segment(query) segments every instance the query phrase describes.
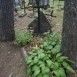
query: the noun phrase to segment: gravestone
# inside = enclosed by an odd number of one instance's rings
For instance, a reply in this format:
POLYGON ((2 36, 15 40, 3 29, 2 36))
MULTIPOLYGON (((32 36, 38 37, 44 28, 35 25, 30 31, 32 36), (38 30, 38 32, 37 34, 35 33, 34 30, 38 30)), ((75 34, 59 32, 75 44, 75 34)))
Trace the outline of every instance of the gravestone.
MULTIPOLYGON (((51 32, 51 26, 48 20, 44 14, 44 13, 40 11, 40 33, 49 32, 51 32)), ((28 29, 31 30, 35 33, 39 33, 38 30, 38 18, 34 19, 28 26, 28 29)))

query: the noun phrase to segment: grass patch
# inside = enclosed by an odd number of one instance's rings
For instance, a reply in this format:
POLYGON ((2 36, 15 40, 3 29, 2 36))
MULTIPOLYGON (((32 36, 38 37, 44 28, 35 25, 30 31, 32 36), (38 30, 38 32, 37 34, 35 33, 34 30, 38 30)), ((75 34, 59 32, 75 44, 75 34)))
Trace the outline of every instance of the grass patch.
POLYGON ((31 41, 33 38, 33 36, 31 32, 23 30, 17 30, 16 33, 16 37, 15 44, 18 46, 23 46, 30 42, 31 42, 31 41))

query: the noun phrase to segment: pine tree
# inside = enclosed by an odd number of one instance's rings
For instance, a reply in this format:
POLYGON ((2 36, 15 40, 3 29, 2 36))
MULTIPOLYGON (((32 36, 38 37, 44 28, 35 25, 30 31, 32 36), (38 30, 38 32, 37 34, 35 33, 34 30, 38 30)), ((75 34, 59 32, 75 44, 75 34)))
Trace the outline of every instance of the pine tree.
POLYGON ((15 36, 14 27, 14 18, 13 9, 13 5, 14 1, 13 3, 14 0, 0 0, 0 41, 10 41, 14 40, 15 36))
MULTIPOLYGON (((73 64, 73 66, 75 69, 76 71, 77 65, 77 0, 63 0, 65 1, 64 6, 64 14, 63 25, 62 38, 62 47, 61 51, 62 51, 64 55, 68 56, 71 60, 75 62, 75 64, 73 64)), ((77 77, 77 74, 71 74, 67 77, 77 77)))

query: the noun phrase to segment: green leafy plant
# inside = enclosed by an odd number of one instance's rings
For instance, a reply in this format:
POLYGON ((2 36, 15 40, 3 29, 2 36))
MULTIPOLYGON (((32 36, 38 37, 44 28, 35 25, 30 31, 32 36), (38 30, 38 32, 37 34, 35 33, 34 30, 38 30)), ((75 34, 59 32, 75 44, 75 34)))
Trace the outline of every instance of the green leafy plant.
POLYGON ((28 31, 20 30, 16 32, 16 40, 15 41, 16 45, 21 46, 23 46, 31 41, 33 37, 32 33, 28 31))
POLYGON ((28 66, 28 71, 27 71, 30 76, 33 77, 66 77, 66 75, 67 71, 75 73, 74 72, 74 71, 70 65, 71 61, 70 63, 68 57, 63 56, 61 52, 60 51, 60 42, 59 38, 55 35, 48 34, 50 35, 45 36, 44 41, 41 42, 40 47, 32 47, 31 51, 28 53, 28 57, 26 58, 26 62, 28 66))

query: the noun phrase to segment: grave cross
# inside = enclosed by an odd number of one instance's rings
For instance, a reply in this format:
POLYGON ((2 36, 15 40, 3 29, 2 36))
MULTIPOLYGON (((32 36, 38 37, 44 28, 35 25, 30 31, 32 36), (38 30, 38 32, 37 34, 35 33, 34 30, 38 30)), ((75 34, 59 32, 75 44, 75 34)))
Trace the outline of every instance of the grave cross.
POLYGON ((36 2, 38 10, 38 31, 40 34, 40 0, 36 0, 36 2))
POLYGON ((33 7, 38 9, 38 31, 40 34, 40 23, 41 25, 40 20, 40 8, 46 8, 44 7, 48 6, 48 1, 50 0, 35 0, 36 2, 36 6, 33 7), (42 5, 41 3, 42 1, 42 5))

